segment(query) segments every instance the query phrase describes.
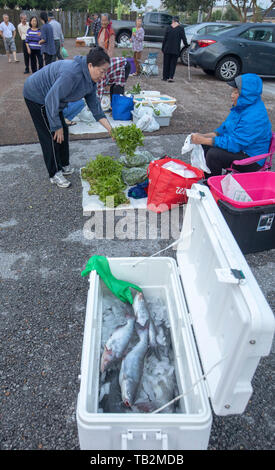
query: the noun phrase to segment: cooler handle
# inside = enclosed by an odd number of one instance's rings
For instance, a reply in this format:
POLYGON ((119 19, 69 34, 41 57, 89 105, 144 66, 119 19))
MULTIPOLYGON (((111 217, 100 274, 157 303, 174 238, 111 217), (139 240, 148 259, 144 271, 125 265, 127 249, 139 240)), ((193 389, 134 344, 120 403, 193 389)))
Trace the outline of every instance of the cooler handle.
POLYGON ((148 429, 144 430, 141 429, 137 430, 128 430, 127 433, 122 433, 121 436, 121 450, 128 450, 128 441, 133 441, 136 439, 141 439, 141 438, 145 441, 148 439, 152 440, 154 439, 157 441, 162 441, 161 448, 161 450, 168 450, 168 435, 165 433, 163 433, 159 430, 152 430, 148 429), (149 437, 148 433, 150 433, 149 437))

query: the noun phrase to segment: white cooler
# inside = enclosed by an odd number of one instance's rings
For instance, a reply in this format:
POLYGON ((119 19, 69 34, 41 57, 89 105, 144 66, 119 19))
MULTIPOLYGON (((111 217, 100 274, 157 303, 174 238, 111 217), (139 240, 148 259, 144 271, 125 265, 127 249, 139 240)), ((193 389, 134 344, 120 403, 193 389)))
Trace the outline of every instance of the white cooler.
POLYGON ((261 357, 269 354, 274 331, 274 319, 273 314, 219 210, 208 188, 200 185, 194 185, 188 193, 189 198, 184 218, 180 241, 177 246, 177 262, 170 257, 132 258, 109 258, 111 272, 118 278, 137 284, 142 287, 146 298, 159 297, 165 301, 168 310, 175 361, 175 371, 179 393, 184 395, 180 401, 180 413, 98 413, 99 377, 103 283, 94 270, 90 275, 90 286, 88 294, 80 378, 81 382, 77 406, 77 419, 80 448, 90 450, 150 449, 189 450, 207 449, 211 430, 212 418, 211 404, 216 415, 243 414, 252 392, 251 381, 261 357))

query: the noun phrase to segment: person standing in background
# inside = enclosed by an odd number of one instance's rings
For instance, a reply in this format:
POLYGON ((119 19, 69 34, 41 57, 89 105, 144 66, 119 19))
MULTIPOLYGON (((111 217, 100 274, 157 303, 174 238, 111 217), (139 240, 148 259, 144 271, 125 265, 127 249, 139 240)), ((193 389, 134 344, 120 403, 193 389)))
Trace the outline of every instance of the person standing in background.
POLYGON ((96 12, 94 15, 94 21, 92 25, 92 29, 95 39, 95 44, 98 45, 98 35, 101 28, 101 23, 99 15, 96 12))
POLYGON ((55 45, 56 53, 53 59, 54 62, 58 57, 58 60, 64 60, 61 54, 60 50, 64 43, 64 36, 62 30, 61 24, 55 19, 54 15, 52 12, 48 13, 48 19, 49 23, 53 29, 54 41, 55 45))
POLYGON ((12 53, 14 60, 14 62, 19 62, 19 61, 16 56, 16 47, 15 43, 16 29, 13 24, 9 21, 9 17, 6 13, 3 16, 3 22, 0 23, 0 37, 2 37, 4 42, 4 46, 8 57, 8 62, 11 63, 12 61, 10 57, 10 53, 12 53))
POLYGON ((42 22, 43 25, 41 29, 41 39, 38 43, 42 46, 41 48, 41 52, 44 56, 45 64, 46 65, 50 64, 55 56, 56 53, 53 33, 53 29, 48 22, 48 16, 46 12, 42 11, 40 14, 40 18, 42 22))
POLYGON ((39 71, 43 66, 43 58, 41 52, 41 46, 39 43, 41 36, 41 31, 38 27, 38 20, 36 16, 32 16, 30 19, 30 27, 27 32, 26 37, 26 44, 27 50, 31 60, 31 69, 34 74, 37 70, 37 61, 39 66, 39 71))
POLYGON ((144 30, 142 27, 142 18, 137 18, 136 21, 136 26, 132 31, 132 35, 131 39, 132 43, 132 47, 134 52, 134 60, 136 68, 136 72, 132 75, 140 75, 141 70, 141 66, 140 64, 143 47, 144 34, 144 30))
POLYGON ((26 74, 30 73, 29 66, 30 61, 30 57, 27 49, 25 39, 26 41, 26 35, 29 28, 29 23, 27 22, 27 18, 26 14, 22 13, 21 12, 20 17, 21 22, 18 24, 17 28, 22 42, 22 46, 24 57, 25 69, 24 74, 26 74))
POLYGON ((115 33, 112 27, 112 23, 109 19, 109 17, 108 13, 105 13, 101 15, 101 28, 98 34, 98 45, 103 48, 110 58, 114 56, 115 38, 115 33))
POLYGON ((180 54, 181 44, 181 39, 184 43, 185 47, 188 47, 188 45, 185 33, 183 26, 179 24, 179 17, 173 17, 171 26, 169 26, 166 30, 162 45, 162 51, 164 55, 163 62, 163 76, 162 80, 170 82, 175 82, 173 80, 176 68, 178 58, 180 54))
POLYGON ((87 14, 86 19, 86 25, 85 23, 86 27, 85 33, 84 35, 85 37, 88 36, 91 25, 93 21, 91 20, 93 19, 91 19, 89 14, 87 14))

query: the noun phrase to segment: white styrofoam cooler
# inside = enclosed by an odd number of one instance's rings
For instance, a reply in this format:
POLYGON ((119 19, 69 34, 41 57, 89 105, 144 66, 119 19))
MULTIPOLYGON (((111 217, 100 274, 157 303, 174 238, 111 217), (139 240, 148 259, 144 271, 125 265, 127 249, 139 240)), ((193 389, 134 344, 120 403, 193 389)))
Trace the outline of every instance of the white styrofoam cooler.
POLYGON ((273 314, 219 210, 208 188, 200 185, 193 185, 186 208, 180 240, 177 246, 177 263, 172 257, 132 258, 109 258, 111 272, 118 278, 140 285, 143 289, 146 298, 160 297, 165 301, 169 317, 175 360, 175 370, 179 393, 184 395, 180 401, 181 413, 139 413, 98 413, 98 395, 103 285, 95 271, 91 272, 83 344, 79 393, 77 407, 77 419, 80 447, 87 450, 154 449, 186 450, 207 448, 212 425, 212 409, 218 415, 234 414, 243 412, 252 393, 251 381, 261 357, 269 354, 274 331, 274 319, 273 314))

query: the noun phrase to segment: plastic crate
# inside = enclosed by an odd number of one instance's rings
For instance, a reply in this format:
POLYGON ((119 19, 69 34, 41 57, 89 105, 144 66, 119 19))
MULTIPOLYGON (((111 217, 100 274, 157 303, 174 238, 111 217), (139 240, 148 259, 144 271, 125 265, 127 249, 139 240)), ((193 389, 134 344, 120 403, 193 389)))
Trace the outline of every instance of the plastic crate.
POLYGON ((254 172, 252 173, 248 173, 234 174, 233 177, 239 183, 252 199, 250 202, 246 202, 236 201, 225 196, 222 191, 221 182, 225 176, 215 176, 208 178, 207 183, 216 201, 221 200, 225 201, 237 208, 245 208, 258 206, 271 205, 275 204, 275 172, 254 172))

